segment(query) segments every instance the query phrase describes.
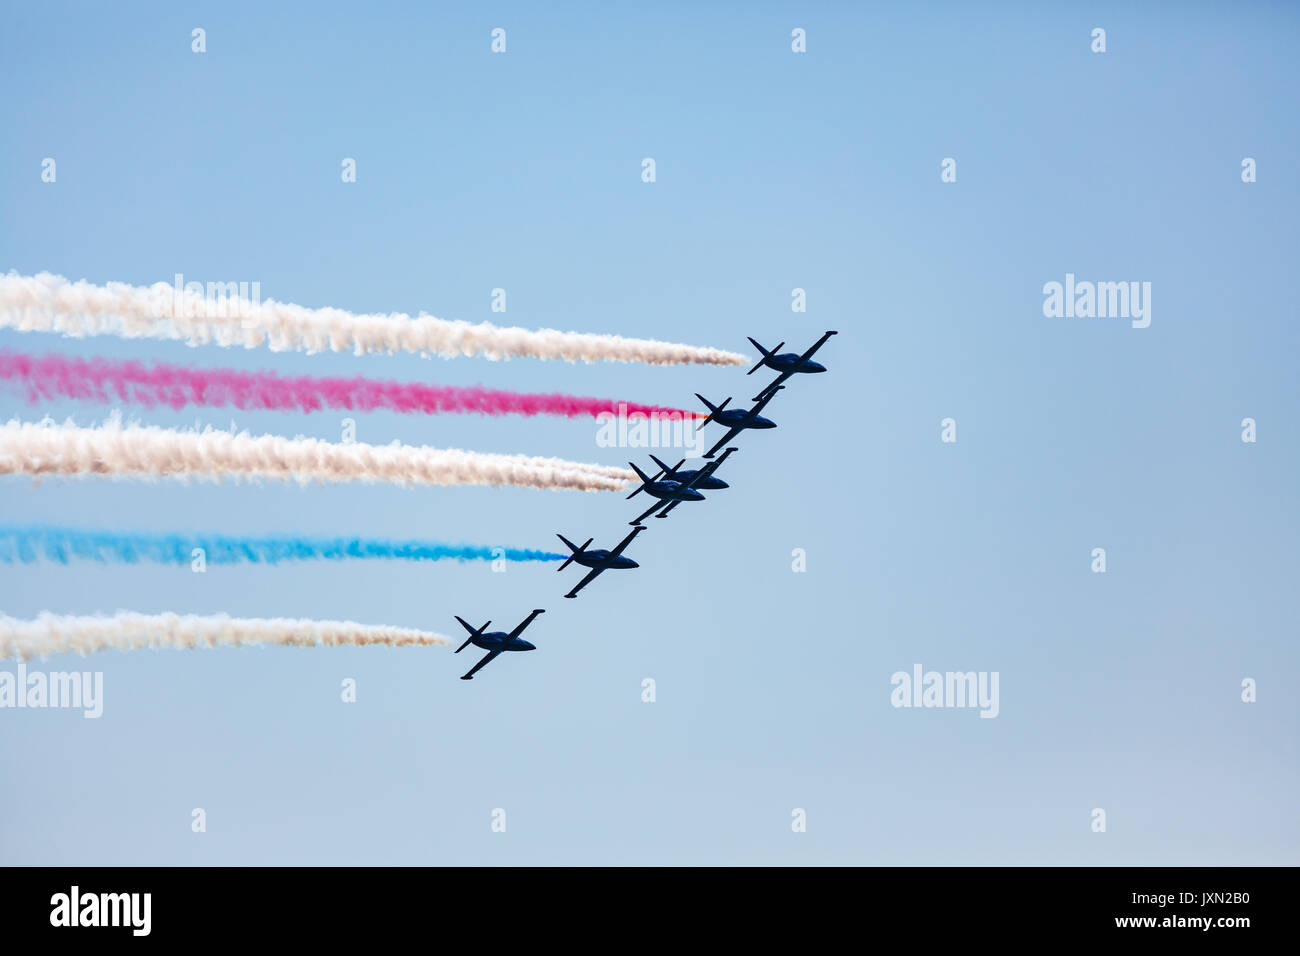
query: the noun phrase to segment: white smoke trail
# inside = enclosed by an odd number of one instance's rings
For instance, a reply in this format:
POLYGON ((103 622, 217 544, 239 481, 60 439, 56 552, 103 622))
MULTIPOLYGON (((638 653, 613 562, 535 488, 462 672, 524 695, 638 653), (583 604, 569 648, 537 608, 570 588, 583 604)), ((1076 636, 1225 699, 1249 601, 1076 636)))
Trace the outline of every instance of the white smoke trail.
POLYGON ((89 475, 218 479, 222 477, 331 482, 390 482, 408 485, 484 485, 595 491, 622 491, 636 476, 619 468, 554 459, 402 445, 337 444, 315 439, 227 432, 208 428, 202 431, 165 429, 155 426, 125 425, 115 419, 95 428, 11 420, 0 427, 0 474, 89 475))
POLYGON ((402 314, 356 314, 333 308, 316 309, 269 300, 253 301, 236 293, 216 300, 162 283, 140 288, 112 281, 103 287, 42 272, 29 278, 12 273, 0 277, 0 326, 26 331, 58 332, 75 337, 110 334, 131 338, 178 339, 193 345, 215 343, 223 346, 266 347, 276 351, 351 351, 357 354, 406 352, 447 357, 477 355, 495 359, 526 357, 590 362, 606 360, 664 365, 684 364, 745 365, 750 361, 743 355, 722 350, 611 335, 526 329, 402 314))
POLYGON ((0 659, 42 657, 67 653, 85 654, 112 649, 125 651, 149 648, 190 648, 268 644, 282 646, 430 646, 450 644, 450 639, 431 632, 396 627, 365 625, 347 621, 296 619, 240 619, 222 615, 206 616, 167 614, 151 615, 122 611, 113 616, 66 616, 43 613, 31 621, 0 615, 0 659))

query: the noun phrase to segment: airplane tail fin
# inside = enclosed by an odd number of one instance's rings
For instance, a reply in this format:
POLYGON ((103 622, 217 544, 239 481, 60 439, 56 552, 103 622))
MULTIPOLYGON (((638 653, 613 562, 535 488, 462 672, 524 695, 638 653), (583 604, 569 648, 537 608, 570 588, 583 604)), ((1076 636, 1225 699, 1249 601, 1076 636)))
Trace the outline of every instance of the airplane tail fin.
POLYGON ((785 343, 781 342, 777 346, 770 350, 765 349, 758 341, 751 337, 747 337, 750 342, 762 353, 763 358, 758 361, 746 374, 751 375, 762 367, 770 356, 778 352, 785 343))
POLYGON ((561 541, 569 548, 572 553, 561 565, 557 570, 562 571, 569 566, 575 558, 584 552, 586 548, 594 541, 594 538, 589 538, 583 545, 579 546, 575 545, 562 535, 557 534, 561 541))
POLYGON ((466 622, 463 618, 456 616, 456 620, 470 633, 470 637, 461 645, 457 649, 454 653, 459 653, 472 642, 473 638, 482 634, 490 624, 490 620, 486 622, 481 628, 476 629, 466 622))
POLYGON ((671 479, 683 462, 679 462, 677 466, 670 468, 662 461, 655 456, 651 455, 652 460, 659 466, 661 475, 666 479, 671 479))
POLYGON ((728 397, 720 406, 715 406, 700 394, 696 392, 696 397, 700 399, 710 410, 710 414, 701 422, 698 427, 703 427, 716 419, 716 415, 727 407, 732 398, 728 397))
POLYGON ((655 480, 658 476, 658 473, 654 478, 648 477, 634 462, 629 462, 629 465, 641 480, 643 483, 627 496, 627 499, 631 499, 644 490, 645 485, 655 480))

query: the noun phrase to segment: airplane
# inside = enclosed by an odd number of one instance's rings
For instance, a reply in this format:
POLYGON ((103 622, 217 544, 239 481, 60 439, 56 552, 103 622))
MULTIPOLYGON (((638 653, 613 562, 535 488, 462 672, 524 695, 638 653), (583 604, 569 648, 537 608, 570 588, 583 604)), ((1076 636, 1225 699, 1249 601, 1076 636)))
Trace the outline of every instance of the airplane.
POLYGON ((653 477, 647 475, 633 462, 628 463, 642 480, 642 484, 626 497, 630 499, 643 491, 657 499, 655 504, 640 516, 628 523, 636 526, 662 506, 664 502, 675 500, 679 497, 692 501, 704 500, 704 496, 697 491, 687 487, 686 483, 670 477, 687 459, 683 459, 671 469, 661 468, 653 477))
POLYGON ((538 615, 544 613, 544 609, 534 609, 527 618, 508 634, 504 632, 485 632, 491 621, 486 622, 482 627, 475 629, 462 618, 456 615, 456 619, 471 635, 454 653, 458 653, 471 643, 489 652, 468 672, 459 679, 471 680, 476 672, 496 658, 502 651, 530 651, 536 649, 534 645, 519 636, 538 615))
POLYGON ((721 457, 708 463, 705 467, 694 472, 693 477, 686 481, 680 480, 678 471, 685 460, 680 461, 670 469, 657 461, 661 469, 653 478, 648 477, 634 463, 628 462, 642 479, 643 484, 629 495, 629 499, 644 490, 659 500, 630 524, 637 525, 667 503, 661 518, 683 501, 704 501, 704 496, 697 489, 709 479, 726 458, 736 448, 728 448, 721 457))
POLYGON ((710 414, 705 418, 700 428, 712 421, 716 421, 728 428, 728 433, 701 457, 711 459, 720 447, 732 440, 743 429, 768 429, 776 427, 776 423, 764 418, 759 414, 783 386, 775 386, 755 405, 750 409, 737 409, 725 410, 732 399, 728 397, 720 406, 715 406, 697 392, 696 396, 710 409, 710 414))
POLYGON ((595 538, 590 538, 582 546, 576 546, 562 535, 556 535, 573 553, 565 560, 558 570, 562 571, 571 563, 576 561, 579 565, 591 569, 564 597, 569 598, 576 598, 579 591, 606 570, 638 568, 639 564, 635 561, 622 556, 622 552, 640 532, 647 529, 639 523, 612 551, 602 549, 587 551, 587 547, 595 538))
MULTIPOLYGON (((700 472, 704 469, 674 470, 669 477, 687 483, 694 489, 703 491, 712 490, 720 490, 730 488, 729 484, 721 479, 712 476, 712 474, 700 477, 700 472)), ((659 466, 663 473, 667 474, 671 469, 655 456, 651 455, 652 460, 659 466)))
POLYGON ((811 360, 811 356, 833 335, 838 331, 827 331, 814 345, 801 355, 794 353, 786 353, 778 354, 778 350, 786 343, 782 342, 769 351, 753 338, 749 336, 749 340, 764 356, 746 375, 751 375, 760 368, 765 366, 780 373, 778 377, 752 399, 758 401, 771 390, 781 385, 795 373, 816 373, 828 371, 825 367, 819 363, 811 360))
MULTIPOLYGON (((704 482, 717 479, 711 479, 712 474, 725 460, 729 455, 737 450, 735 447, 729 447, 722 456, 712 461, 697 473, 700 477, 691 479, 687 486, 694 489, 704 486, 704 482)), ((666 507, 654 517, 660 518, 666 518, 671 511, 680 503, 681 498, 668 503, 666 507)), ((680 476, 685 473, 677 471, 676 475, 680 476)), ((726 484, 719 481, 720 484, 726 484)))

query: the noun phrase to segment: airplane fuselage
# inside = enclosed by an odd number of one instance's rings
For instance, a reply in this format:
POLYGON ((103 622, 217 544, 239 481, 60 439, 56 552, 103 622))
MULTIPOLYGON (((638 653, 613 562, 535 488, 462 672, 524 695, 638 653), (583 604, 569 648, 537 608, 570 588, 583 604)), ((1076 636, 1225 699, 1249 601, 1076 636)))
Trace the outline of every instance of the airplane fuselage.
POLYGON ((810 359, 801 363, 799 353, 784 353, 782 354, 765 358, 763 364, 772 369, 779 372, 788 371, 802 373, 815 373, 827 371, 826 367, 817 362, 810 359))
POLYGON ((610 551, 605 549, 587 551, 575 557, 573 562, 588 568, 601 568, 606 570, 639 568, 639 564, 635 561, 622 555, 612 556, 610 551))
POLYGON ((471 637, 471 642, 476 646, 486 650, 513 651, 528 651, 536 649, 535 645, 519 637, 511 639, 507 632, 489 632, 471 637))
MULTIPOLYGON (((729 488, 728 483, 711 475, 697 481, 692 488, 699 490, 720 490, 729 488)), ((676 474, 684 484, 688 484, 695 478, 700 470, 679 471, 676 474)))
POLYGON ((740 409, 724 411, 715 415, 715 420, 727 428, 756 429, 776 428, 776 423, 759 415, 749 416, 748 410, 740 409))
POLYGON ((644 491, 657 499, 668 501, 676 500, 687 501, 697 501, 704 500, 704 495, 692 488, 687 488, 684 482, 674 481, 657 481, 648 483, 644 487, 644 491))

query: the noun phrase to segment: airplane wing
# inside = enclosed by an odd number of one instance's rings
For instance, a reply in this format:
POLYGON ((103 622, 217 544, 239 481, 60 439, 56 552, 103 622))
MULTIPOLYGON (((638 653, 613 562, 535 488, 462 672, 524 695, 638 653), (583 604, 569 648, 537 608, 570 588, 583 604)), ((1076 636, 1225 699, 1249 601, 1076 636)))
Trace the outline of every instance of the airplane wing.
POLYGON ((531 623, 534 619, 542 613, 544 613, 544 609, 534 609, 508 636, 507 640, 512 640, 520 635, 531 623))
POLYGON ((610 552, 610 557, 616 557, 620 555, 636 536, 636 535, 647 529, 643 526, 633 529, 617 547, 610 552))
POLYGON ((746 417, 748 419, 758 416, 779 390, 781 390, 786 386, 774 384, 772 387, 768 389, 762 399, 750 409, 746 417))
POLYGON ((773 393, 777 389, 781 387, 784 382, 795 374, 795 369, 788 369, 783 371, 757 395, 753 397, 752 401, 759 401, 773 393))
POLYGON ((497 657, 501 653, 501 649, 495 649, 488 652, 471 670, 461 677, 462 681, 472 679, 474 674, 497 657))
POLYGON ((665 518, 677 505, 681 503, 680 498, 669 503, 666 508, 657 515, 658 518, 665 518))
MULTIPOLYGON (((717 450, 725 445, 729 442, 738 434, 743 430, 738 427, 733 427, 711 448, 702 457, 706 459, 712 459, 717 450)), ((693 480, 697 482, 706 469, 701 469, 700 475, 693 480)), ((755 411, 762 408, 762 404, 755 407, 755 411)))
POLYGON ((665 503, 660 499, 655 499, 655 503, 639 516, 629 523, 633 525, 639 525, 647 518, 662 507, 665 503))
POLYGON ((588 584, 603 572, 605 567, 591 569, 564 597, 569 598, 576 598, 577 594, 588 584))
POLYGON ((819 340, 804 353, 800 357, 797 366, 811 358, 814 353, 833 335, 838 334, 837 331, 827 331, 819 340))

